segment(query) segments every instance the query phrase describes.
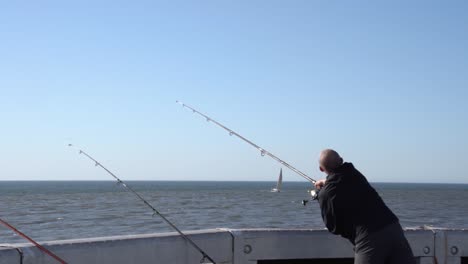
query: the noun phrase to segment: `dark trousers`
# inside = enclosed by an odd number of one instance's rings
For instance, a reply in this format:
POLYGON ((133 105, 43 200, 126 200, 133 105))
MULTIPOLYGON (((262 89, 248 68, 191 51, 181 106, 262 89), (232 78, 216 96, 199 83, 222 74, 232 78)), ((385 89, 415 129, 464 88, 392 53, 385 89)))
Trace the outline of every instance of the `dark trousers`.
POLYGON ((376 232, 370 234, 356 243, 355 248, 355 257, 354 264, 415 264, 416 262, 409 244, 399 223, 394 223, 376 232))

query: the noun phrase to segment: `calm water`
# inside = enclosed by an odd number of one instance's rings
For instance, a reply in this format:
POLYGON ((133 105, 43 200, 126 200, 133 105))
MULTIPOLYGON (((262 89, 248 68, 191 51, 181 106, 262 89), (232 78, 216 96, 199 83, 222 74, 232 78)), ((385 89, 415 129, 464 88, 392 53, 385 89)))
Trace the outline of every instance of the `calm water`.
MULTIPOLYGON (((105 236, 173 231, 158 216, 152 217, 151 211, 131 193, 111 181, 99 182, 0 182, 0 217, 37 241, 105 236)), ((183 182, 138 181, 126 183, 136 190, 181 230, 190 230, 216 228, 324 228, 317 203, 312 201, 305 208, 301 203, 301 199, 308 199, 306 191, 309 183, 295 182, 285 182, 281 193, 270 193, 275 182, 183 182)), ((387 184, 373 184, 388 205, 398 216, 403 226, 415 227, 425 225, 440 227, 468 228, 468 185, 410 184, 387 184)), ((0 225, 0 243, 25 242, 7 228, 0 225)))

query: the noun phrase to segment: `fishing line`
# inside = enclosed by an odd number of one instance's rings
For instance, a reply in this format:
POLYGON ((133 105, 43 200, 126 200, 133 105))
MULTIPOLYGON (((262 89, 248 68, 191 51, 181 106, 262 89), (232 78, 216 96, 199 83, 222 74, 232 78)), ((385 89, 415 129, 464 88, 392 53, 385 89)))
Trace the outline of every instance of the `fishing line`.
POLYGON ((198 111, 192 107, 185 104, 179 101, 175 101, 183 107, 190 109, 194 113, 196 113, 200 115, 205 118, 207 122, 212 122, 223 129, 227 131, 228 131, 230 136, 234 135, 254 147, 260 151, 261 156, 265 156, 265 155, 269 156, 286 167, 290 169, 313 184, 314 185, 316 181, 304 173, 300 171, 291 165, 263 148, 262 148, 251 141, 242 136, 236 132, 230 129, 208 116, 198 111))
MULTIPOLYGON (((153 211, 153 216, 156 215, 160 216, 161 218, 175 230, 192 246, 203 255, 200 263, 206 263, 205 260, 209 260, 212 264, 216 264, 216 262, 187 236, 180 230, 162 214, 146 200, 138 193, 125 183, 113 173, 99 162, 83 150, 79 149, 79 154, 82 154, 94 162, 96 167, 98 166, 105 170, 111 176, 116 179, 117 183, 122 186, 126 189, 131 192, 140 200, 153 211)), ((73 147, 72 143, 67 145, 70 147, 73 147)))
MULTIPOLYGON (((19 235, 32 243, 42 251, 56 260, 60 263, 64 264, 68 264, 65 261, 50 251, 46 248, 41 245, 28 236, 23 233, 7 222, 0 218, 0 223, 4 225, 12 230, 19 235)), ((21 258, 22 261, 22 253, 21 251, 17 251, 20 252, 21 258)))

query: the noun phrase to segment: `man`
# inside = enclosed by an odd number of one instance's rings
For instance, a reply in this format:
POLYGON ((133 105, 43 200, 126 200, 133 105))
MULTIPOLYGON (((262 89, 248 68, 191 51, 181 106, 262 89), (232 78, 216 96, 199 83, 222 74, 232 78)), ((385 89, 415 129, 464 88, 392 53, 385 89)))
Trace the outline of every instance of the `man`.
POLYGON ((378 194, 359 171, 355 169, 352 163, 344 163, 337 151, 326 149, 321 152, 319 160, 320 170, 327 174, 326 178, 315 183, 316 188, 320 190, 317 198, 319 202, 324 223, 329 231, 348 239, 355 247, 355 264, 415 264, 415 260, 408 242, 400 225, 398 219, 386 205, 378 194))

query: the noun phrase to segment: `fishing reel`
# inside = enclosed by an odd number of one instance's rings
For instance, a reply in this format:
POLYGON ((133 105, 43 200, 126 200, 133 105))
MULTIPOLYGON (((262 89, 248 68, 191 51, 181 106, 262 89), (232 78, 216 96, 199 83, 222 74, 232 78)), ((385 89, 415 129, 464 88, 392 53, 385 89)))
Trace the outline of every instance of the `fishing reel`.
MULTIPOLYGON (((315 189, 314 190, 310 190, 306 191, 311 195, 312 199, 311 197, 312 202, 313 200, 317 200, 318 199, 318 195, 319 191, 315 189)), ((302 205, 305 206, 306 206, 306 204, 310 201, 306 199, 305 199, 303 200, 302 201, 302 205)))
POLYGON ((308 194, 309 192, 312 198, 312 200, 316 200, 318 199, 318 195, 319 191, 315 189, 316 190, 310 190, 309 189, 308 194))

